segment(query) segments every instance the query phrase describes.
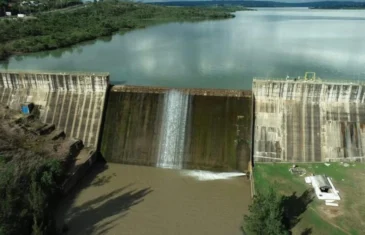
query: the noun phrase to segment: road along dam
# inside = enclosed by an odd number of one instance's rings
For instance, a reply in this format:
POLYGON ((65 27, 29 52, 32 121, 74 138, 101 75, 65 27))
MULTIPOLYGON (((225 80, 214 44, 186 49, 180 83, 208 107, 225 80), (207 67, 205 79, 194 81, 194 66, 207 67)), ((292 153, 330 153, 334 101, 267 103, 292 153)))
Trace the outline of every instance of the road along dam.
POLYGON ((35 104, 36 114, 40 120, 45 123, 54 124, 57 129, 64 130, 67 136, 82 140, 86 147, 96 150, 97 146, 107 89, 108 87, 109 75, 105 73, 63 73, 41 72, 9 71, 0 71, 0 103, 9 107, 20 111, 21 105, 27 102, 31 102, 35 104))
POLYGON ((251 152, 251 116, 252 100, 250 91, 193 89, 175 89, 127 86, 114 86, 109 94, 103 133, 101 151, 107 161, 119 163, 154 166, 166 168, 211 170, 224 171, 247 171, 251 152))
POLYGON ((254 134, 253 153, 254 161, 297 162, 350 161, 363 161, 365 157, 365 83, 350 81, 345 82, 305 80, 277 80, 253 79, 254 115, 254 134))

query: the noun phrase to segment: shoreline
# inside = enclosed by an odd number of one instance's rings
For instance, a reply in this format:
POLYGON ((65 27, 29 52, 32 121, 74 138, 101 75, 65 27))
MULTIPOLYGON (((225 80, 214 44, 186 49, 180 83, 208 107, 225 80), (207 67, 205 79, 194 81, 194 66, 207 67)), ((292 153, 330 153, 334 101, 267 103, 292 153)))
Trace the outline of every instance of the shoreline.
POLYGON ((164 23, 183 22, 198 22, 206 20, 220 20, 231 19, 236 16, 232 13, 236 11, 249 10, 245 8, 219 7, 215 8, 187 7, 173 8, 137 3, 139 4, 123 3, 99 3, 97 4, 84 4, 85 8, 81 8, 68 12, 56 12, 45 14, 37 14, 35 19, 28 20, 26 23, 21 20, 10 22, 6 19, 0 21, 0 26, 4 27, 11 24, 12 27, 4 28, 5 36, 0 37, 0 61, 7 61, 11 56, 18 55, 24 55, 29 53, 49 51, 64 48, 71 47, 83 42, 92 41, 107 36, 112 36, 117 33, 125 33, 130 31, 164 23), (25 33, 12 33, 14 27, 20 27, 19 31, 25 33), (100 20, 95 19, 87 14, 95 13, 100 20), (47 21, 54 23, 51 30, 47 21), (7 34, 14 34, 9 36, 7 40, 7 34), (33 32, 39 30, 44 32, 33 32), (70 22, 63 22, 66 20, 70 22))

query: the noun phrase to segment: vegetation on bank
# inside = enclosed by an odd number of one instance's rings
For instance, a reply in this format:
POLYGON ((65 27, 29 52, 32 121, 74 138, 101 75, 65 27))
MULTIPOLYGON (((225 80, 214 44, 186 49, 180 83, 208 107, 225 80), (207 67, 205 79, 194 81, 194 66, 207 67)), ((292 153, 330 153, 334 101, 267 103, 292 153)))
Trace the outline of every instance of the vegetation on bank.
POLYGON ((0 120, 0 226, 0 235, 46 235, 48 234, 57 235, 57 230, 55 220, 55 213, 58 202, 61 195, 62 184, 66 176, 67 168, 72 161, 68 147, 68 143, 61 140, 55 140, 51 141, 45 136, 40 136, 24 129, 38 126, 38 122, 32 122, 26 119, 13 119, 15 112, 5 109, 1 105, 0 110, 1 115, 0 120))
POLYGON ((269 191, 264 193, 260 192, 254 196, 253 203, 249 206, 249 210, 250 214, 244 216, 244 223, 242 227, 242 231, 246 234, 273 235, 288 235, 289 228, 285 222, 286 218, 284 214, 284 209, 286 198, 277 196, 273 189, 270 187, 269 191))
POLYGON ((305 169, 307 173, 303 176, 295 175, 289 172, 289 168, 293 165, 281 163, 277 164, 263 163, 256 163, 254 170, 254 178, 255 192, 266 193, 268 188, 273 187, 275 192, 287 198, 286 202, 287 206, 284 206, 284 213, 290 221, 290 231, 294 234, 329 234, 333 235, 352 234, 362 234, 364 226, 365 212, 365 204, 364 200, 359 200, 365 193, 365 185, 363 178, 365 167, 364 163, 352 163, 347 165, 339 163, 332 163, 328 166, 322 163, 302 164, 298 164, 298 167, 305 169), (325 206, 324 201, 318 199, 310 192, 311 186, 305 183, 304 178, 312 173, 317 174, 324 174, 331 177, 335 187, 339 192, 341 200, 338 207, 325 206))
POLYGON ((43 13, 35 14, 35 19, 0 19, 0 60, 14 54, 42 51, 65 47, 84 41, 95 39, 102 36, 108 36, 118 31, 125 31, 145 27, 149 25, 161 22, 178 21, 191 21, 209 19, 222 19, 234 17, 231 13, 238 8, 200 8, 186 7, 180 8, 158 6, 138 3, 126 2, 95 2, 83 6, 72 11, 58 11, 50 13, 43 13))
POLYGON ((56 228, 53 214, 57 204, 56 203, 58 188, 58 183, 61 181, 63 172, 60 161, 34 154, 23 154, 12 156, 6 161, 0 156, 1 163, 0 164, 0 235, 27 235, 32 234, 36 235, 47 234, 56 234, 56 228))

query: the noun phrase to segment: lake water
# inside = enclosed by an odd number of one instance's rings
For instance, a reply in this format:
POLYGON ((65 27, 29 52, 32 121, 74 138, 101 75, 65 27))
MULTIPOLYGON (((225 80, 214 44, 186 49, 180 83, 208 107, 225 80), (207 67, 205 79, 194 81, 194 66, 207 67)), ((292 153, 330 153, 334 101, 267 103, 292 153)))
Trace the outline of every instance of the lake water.
POLYGON ((95 71, 110 72, 112 82, 126 84, 177 87, 221 88, 246 89, 251 88, 252 77, 270 77, 303 76, 306 71, 314 71, 320 78, 347 79, 365 79, 365 12, 360 10, 312 10, 300 8, 274 9, 267 8, 246 12, 235 12, 236 18, 219 21, 208 21, 196 23, 172 23, 155 26, 100 40, 84 43, 70 48, 13 57, 5 64, 0 65, 4 69, 75 71, 95 71))

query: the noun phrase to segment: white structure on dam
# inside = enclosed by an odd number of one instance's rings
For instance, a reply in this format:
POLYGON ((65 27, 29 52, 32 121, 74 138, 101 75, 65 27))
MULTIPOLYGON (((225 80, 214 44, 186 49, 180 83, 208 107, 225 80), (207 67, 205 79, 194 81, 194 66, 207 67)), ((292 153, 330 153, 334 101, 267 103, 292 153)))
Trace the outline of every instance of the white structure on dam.
POLYGON ((34 103, 39 113, 39 117, 42 122, 55 124, 56 128, 64 130, 67 136, 81 139, 86 147, 96 148, 98 140, 109 77, 108 73, 67 73, 45 72, 0 71, 0 103, 14 109, 20 110, 21 103, 30 102, 34 103))
POLYGON ((365 157, 365 83, 357 82, 348 82, 291 80, 277 80, 253 79, 254 113, 254 133, 253 156, 255 161, 311 162, 357 160, 362 161, 365 157))

